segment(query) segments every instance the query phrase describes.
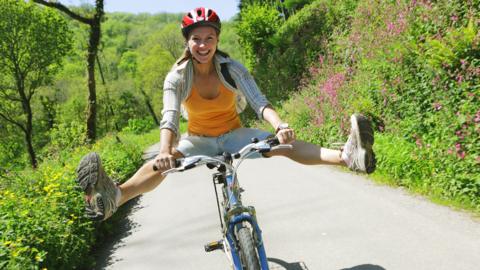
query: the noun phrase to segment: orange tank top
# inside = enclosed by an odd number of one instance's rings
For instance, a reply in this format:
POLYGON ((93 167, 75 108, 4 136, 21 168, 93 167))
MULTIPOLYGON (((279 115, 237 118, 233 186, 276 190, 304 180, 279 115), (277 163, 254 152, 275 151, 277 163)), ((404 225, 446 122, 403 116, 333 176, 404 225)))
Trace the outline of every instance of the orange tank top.
POLYGON ((220 92, 218 96, 212 99, 206 99, 200 96, 197 89, 193 86, 189 97, 184 102, 184 107, 186 108, 188 115, 188 132, 191 134, 215 137, 237 128, 241 127, 241 122, 236 109, 236 94, 229 90, 222 84, 220 83, 219 88, 220 92))

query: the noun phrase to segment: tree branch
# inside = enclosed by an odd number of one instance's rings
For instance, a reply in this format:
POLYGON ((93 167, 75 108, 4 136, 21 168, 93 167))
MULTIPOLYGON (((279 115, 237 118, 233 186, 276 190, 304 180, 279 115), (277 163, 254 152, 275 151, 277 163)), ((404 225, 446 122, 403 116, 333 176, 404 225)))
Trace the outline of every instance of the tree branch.
POLYGON ((92 24, 94 20, 91 18, 87 18, 79 15, 70 10, 69 8, 62 4, 58 2, 53 2, 42 0, 33 0, 35 3, 54 8, 59 10, 65 13, 74 19, 79 21, 83 23, 91 25, 92 24))
POLYGON ((16 102, 21 102, 21 99, 20 99, 14 95, 9 95, 11 94, 6 93, 6 89, 7 90, 9 89, 5 87, 4 86, 0 85, 0 96, 3 100, 4 99, 16 102))
POLYGON ((8 122, 17 126, 25 132, 26 132, 26 129, 21 123, 14 120, 5 114, 0 111, 0 117, 7 121, 8 122))

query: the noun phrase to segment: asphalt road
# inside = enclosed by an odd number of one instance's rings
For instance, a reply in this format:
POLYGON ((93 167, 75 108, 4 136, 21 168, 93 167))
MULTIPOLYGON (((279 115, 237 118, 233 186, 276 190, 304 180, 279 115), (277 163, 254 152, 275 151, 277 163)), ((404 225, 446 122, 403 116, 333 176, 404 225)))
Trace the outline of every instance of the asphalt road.
MULTIPOLYGON (((255 206, 272 269, 303 269, 316 270, 329 269, 374 270, 480 270, 480 222, 463 213, 431 203, 422 198, 413 196, 402 190, 378 185, 361 175, 357 175, 329 166, 303 166, 282 157, 268 159, 250 160, 244 162, 239 172, 240 185, 245 189, 243 200, 245 204, 255 206)), ((100 269, 136 269, 211 270, 230 269, 224 254, 220 251, 205 253, 202 246, 207 242, 220 239, 219 219, 210 175, 212 171, 205 168, 199 168, 187 172, 170 175, 157 189, 140 197, 123 224, 125 229, 110 246, 98 263, 100 269)))

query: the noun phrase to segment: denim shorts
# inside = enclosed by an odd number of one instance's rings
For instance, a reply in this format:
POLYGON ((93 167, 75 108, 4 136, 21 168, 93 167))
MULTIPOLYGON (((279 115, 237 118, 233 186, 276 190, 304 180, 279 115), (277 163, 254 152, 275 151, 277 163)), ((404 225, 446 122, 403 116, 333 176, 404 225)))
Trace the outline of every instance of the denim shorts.
MULTIPOLYGON (((249 128, 238 128, 217 137, 213 137, 189 135, 180 140, 176 149, 179 152, 185 157, 197 155, 202 155, 213 156, 220 155, 224 152, 235 153, 242 149, 246 145, 250 143, 252 138, 256 138, 262 140, 274 135, 270 133, 262 130, 249 128)), ((263 157, 258 152, 250 156, 250 158, 256 158, 263 157)))

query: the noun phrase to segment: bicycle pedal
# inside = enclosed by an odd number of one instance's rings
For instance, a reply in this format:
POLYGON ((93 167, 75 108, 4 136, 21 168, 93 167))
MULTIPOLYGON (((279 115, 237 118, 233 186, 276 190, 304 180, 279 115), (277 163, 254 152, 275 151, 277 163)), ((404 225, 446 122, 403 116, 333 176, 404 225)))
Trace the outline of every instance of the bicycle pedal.
POLYGON ((210 242, 204 246, 206 252, 210 252, 215 250, 222 249, 222 251, 224 247, 223 240, 219 240, 219 241, 210 242))

